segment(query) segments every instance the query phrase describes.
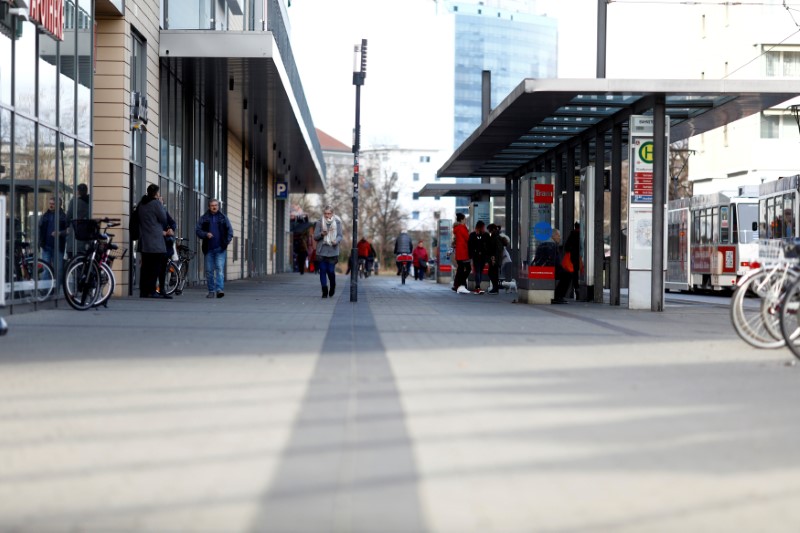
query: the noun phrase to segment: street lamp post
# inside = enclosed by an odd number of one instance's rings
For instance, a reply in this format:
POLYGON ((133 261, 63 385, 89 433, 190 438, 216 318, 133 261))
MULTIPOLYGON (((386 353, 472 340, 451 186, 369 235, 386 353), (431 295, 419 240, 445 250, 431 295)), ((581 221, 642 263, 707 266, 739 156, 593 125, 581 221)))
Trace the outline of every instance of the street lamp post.
POLYGON ((362 39, 360 45, 354 45, 354 59, 353 80, 356 90, 355 117, 354 142, 352 151, 354 155, 353 174, 353 187, 352 246, 350 258, 351 266, 350 302, 357 302, 358 280, 358 256, 357 252, 358 218, 359 172, 360 128, 360 90, 366 77, 367 39, 362 39))

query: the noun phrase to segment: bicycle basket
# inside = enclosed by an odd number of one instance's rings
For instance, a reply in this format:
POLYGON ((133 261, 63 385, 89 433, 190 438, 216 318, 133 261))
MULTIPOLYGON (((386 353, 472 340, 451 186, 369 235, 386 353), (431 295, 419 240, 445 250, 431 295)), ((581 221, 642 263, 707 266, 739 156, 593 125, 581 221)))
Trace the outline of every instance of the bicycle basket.
POLYGON ((75 238, 82 241, 93 240, 99 232, 99 225, 98 221, 90 219, 80 219, 72 221, 73 228, 75 233, 75 238))
POLYGON ((195 257, 196 253, 187 246, 185 245, 178 245, 177 250, 180 260, 189 261, 195 257))
POLYGON ((123 259, 127 253, 127 249, 113 249, 108 252, 108 262, 111 263, 116 259, 123 259))
POLYGON ((797 253, 797 244, 794 242, 789 242, 778 240, 759 240, 758 245, 758 257, 761 264, 767 266, 773 266, 778 264, 787 263, 797 264, 800 260, 797 253))

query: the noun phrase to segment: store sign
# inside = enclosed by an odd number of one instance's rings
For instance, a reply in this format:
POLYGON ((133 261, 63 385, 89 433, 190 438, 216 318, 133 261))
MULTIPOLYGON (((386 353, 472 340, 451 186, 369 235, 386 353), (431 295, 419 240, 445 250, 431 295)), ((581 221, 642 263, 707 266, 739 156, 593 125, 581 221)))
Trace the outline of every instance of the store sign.
POLYGON ((63 41, 64 17, 64 0, 29 0, 29 19, 48 34, 57 39, 63 41))
POLYGON ((276 180, 275 187, 275 193, 276 199, 284 200, 288 198, 288 184, 285 182, 277 182, 276 180))

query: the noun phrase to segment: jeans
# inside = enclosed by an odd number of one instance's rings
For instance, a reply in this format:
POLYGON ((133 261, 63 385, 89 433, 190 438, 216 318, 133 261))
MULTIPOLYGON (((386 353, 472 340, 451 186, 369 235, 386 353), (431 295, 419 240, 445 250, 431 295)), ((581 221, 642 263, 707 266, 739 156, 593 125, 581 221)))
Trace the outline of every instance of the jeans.
POLYGON ((454 283, 454 288, 459 289, 457 288, 464 285, 466 289, 466 284, 471 267, 470 260, 460 261, 460 259, 457 263, 457 268, 454 283))
POLYGON ((219 248, 208 251, 205 255, 205 267, 208 290, 209 293, 216 292, 222 292, 224 289, 224 276, 226 260, 226 251, 219 248))
POLYGON ((483 270, 486 263, 485 259, 481 258, 473 259, 474 269, 474 273, 475 289, 477 290, 481 288, 481 284, 483 279, 483 270))
POLYGON ((330 262, 324 259, 319 261, 319 272, 321 284, 322 287, 327 287, 329 278, 331 282, 331 286, 335 284, 335 269, 336 263, 330 262))

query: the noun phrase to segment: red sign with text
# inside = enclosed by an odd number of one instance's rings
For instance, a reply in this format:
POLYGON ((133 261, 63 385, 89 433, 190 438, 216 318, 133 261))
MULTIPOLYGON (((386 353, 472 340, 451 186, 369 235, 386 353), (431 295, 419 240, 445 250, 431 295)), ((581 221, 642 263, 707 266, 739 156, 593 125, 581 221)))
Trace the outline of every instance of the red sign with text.
POLYGON ((541 203, 550 204, 554 203, 554 184, 534 184, 534 203, 541 203))
POLYGON ((59 40, 63 40, 64 18, 64 0, 30 0, 29 13, 30 20, 36 24, 47 33, 59 40))

